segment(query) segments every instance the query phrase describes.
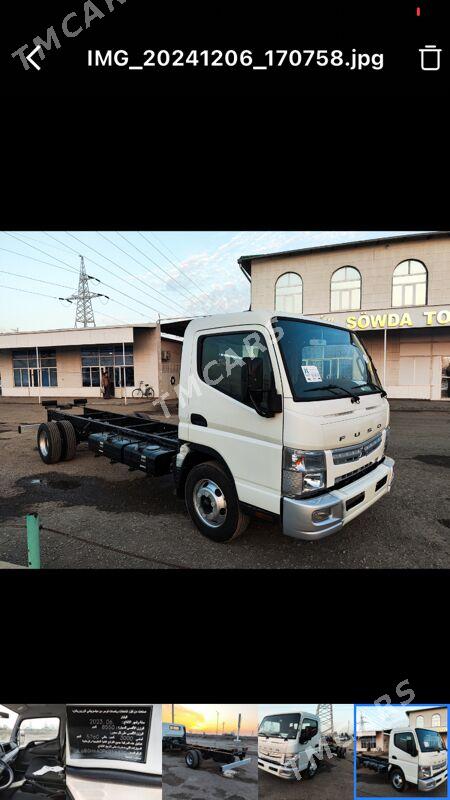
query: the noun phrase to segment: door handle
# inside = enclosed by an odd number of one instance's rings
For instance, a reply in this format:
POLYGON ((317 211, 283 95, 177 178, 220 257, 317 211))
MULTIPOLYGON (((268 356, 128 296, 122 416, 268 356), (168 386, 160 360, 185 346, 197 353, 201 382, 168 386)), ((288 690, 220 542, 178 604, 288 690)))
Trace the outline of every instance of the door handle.
POLYGON ((207 427, 207 421, 205 417, 201 415, 193 413, 191 416, 190 420, 192 424, 200 426, 207 427))
POLYGON ((395 760, 397 760, 397 756, 393 755, 392 754, 392 759, 395 760))

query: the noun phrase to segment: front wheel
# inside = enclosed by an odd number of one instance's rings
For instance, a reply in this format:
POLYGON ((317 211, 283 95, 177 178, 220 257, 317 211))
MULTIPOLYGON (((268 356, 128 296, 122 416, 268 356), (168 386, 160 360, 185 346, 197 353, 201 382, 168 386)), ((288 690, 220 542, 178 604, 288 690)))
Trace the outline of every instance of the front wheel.
POLYGON ((200 762, 200 758, 199 753, 195 750, 188 750, 185 756, 185 762, 188 767, 192 769, 198 769, 200 762))
POLYGON ((142 389, 138 388, 135 388, 132 392, 132 397, 134 398, 138 398, 143 396, 142 389))
POLYGON ((249 517, 241 512, 238 498, 234 484, 218 462, 210 461, 198 465, 192 468, 187 477, 185 487, 185 500, 187 508, 192 520, 201 533, 206 537, 216 542, 228 542, 242 534, 248 526, 249 517))
POLYGON ((312 756, 308 764, 308 766, 304 773, 304 778, 307 779, 312 779, 315 775, 317 771, 318 767, 318 765, 315 757, 313 756, 312 756))
POLYGON ((399 792, 403 792, 406 788, 406 781, 403 772, 399 769, 393 769, 390 774, 390 778, 391 784, 394 789, 399 792))

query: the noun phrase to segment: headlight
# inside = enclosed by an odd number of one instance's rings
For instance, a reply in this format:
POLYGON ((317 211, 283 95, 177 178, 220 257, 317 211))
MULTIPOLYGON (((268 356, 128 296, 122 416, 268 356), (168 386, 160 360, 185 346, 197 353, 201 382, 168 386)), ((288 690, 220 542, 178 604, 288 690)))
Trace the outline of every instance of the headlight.
POLYGON ((431 777, 431 767, 429 766, 422 767, 424 766, 420 767, 419 768, 418 773, 420 778, 426 778, 424 779, 431 777))
POLYGON ((284 495, 294 497, 299 495, 303 496, 324 488, 326 485, 326 463, 324 451, 306 451, 283 447, 283 483, 282 487, 284 495))

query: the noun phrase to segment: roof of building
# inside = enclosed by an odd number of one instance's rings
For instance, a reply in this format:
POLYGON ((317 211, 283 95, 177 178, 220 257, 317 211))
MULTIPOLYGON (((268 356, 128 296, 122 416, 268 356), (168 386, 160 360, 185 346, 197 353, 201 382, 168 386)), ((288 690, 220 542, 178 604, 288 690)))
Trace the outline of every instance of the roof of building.
POLYGON ((242 271, 249 281, 251 279, 251 267, 252 261, 256 260, 287 257, 338 250, 357 247, 378 246, 394 243, 415 240, 426 240, 449 237, 450 231, 435 231, 433 232, 428 232, 404 234, 390 237, 384 237, 331 244, 296 249, 262 254, 248 255, 243 255, 238 259, 238 263, 242 271))
POLYGON ((419 714, 423 711, 432 710, 440 710, 444 709, 447 710, 447 706, 445 705, 441 705, 443 706, 436 706, 422 707, 422 706, 418 709, 409 709, 409 710, 405 708, 405 713, 408 714, 415 713, 419 714))

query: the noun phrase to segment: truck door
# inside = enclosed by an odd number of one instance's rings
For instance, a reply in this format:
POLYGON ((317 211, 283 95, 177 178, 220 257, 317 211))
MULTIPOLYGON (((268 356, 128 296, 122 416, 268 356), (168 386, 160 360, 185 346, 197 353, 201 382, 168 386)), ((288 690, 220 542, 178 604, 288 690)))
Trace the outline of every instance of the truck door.
POLYGON ((261 358, 263 363, 263 380, 266 387, 274 380, 277 393, 282 394, 281 379, 272 342, 262 327, 242 326, 196 333, 190 372, 196 375, 195 387, 189 399, 189 440, 207 447, 221 455, 233 476, 240 501, 278 514, 280 510, 282 459, 282 434, 283 414, 278 412, 270 418, 261 416, 243 394, 242 379, 242 366, 245 359, 261 358))
POLYGON ((389 761, 391 767, 397 766, 401 768, 407 781, 417 784, 418 778, 418 750, 415 738, 412 731, 402 731, 394 734, 393 741, 391 744, 389 761))
POLYGON ((313 754, 319 751, 320 737, 317 719, 304 716, 302 720, 299 738, 299 771, 308 769, 308 765, 312 763, 312 772, 316 770, 316 765, 313 761, 313 754))

